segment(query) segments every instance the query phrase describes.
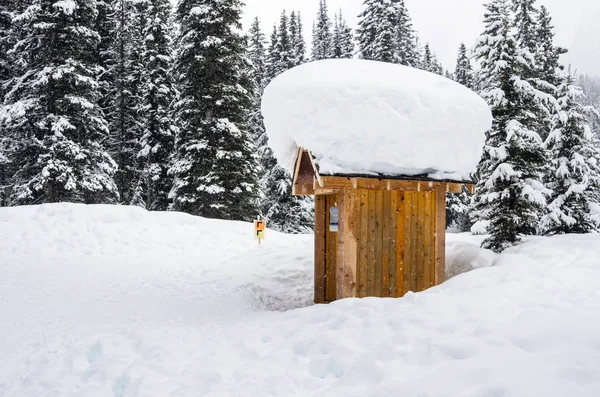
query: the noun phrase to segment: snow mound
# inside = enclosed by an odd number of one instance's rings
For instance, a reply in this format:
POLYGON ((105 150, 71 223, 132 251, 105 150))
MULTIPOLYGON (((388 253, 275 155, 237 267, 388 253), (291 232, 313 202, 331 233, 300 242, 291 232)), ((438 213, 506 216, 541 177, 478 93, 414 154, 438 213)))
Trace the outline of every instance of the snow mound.
POLYGON ((491 112, 485 101, 475 93, 463 86, 446 78, 424 71, 399 65, 363 60, 326 60, 301 65, 278 76, 266 87, 262 101, 262 111, 270 144, 280 164, 292 171, 298 147, 310 150, 317 160, 321 174, 375 174, 412 176, 426 174, 431 178, 469 180, 481 156, 487 130, 491 127, 492 119, 491 112))
POLYGON ((136 207, 60 205, 0 209, 0 397, 78 396, 211 397, 243 396, 420 397, 454 396, 467 397, 517 396, 528 397, 600 397, 600 275, 600 235, 536 238, 493 258, 477 247, 483 238, 466 234, 448 235, 448 260, 466 262, 476 269, 420 294, 409 293, 404 299, 348 299, 328 305, 312 305, 313 236, 290 236, 268 231, 261 247, 252 238, 252 224, 211 220, 175 213, 149 213, 136 207))

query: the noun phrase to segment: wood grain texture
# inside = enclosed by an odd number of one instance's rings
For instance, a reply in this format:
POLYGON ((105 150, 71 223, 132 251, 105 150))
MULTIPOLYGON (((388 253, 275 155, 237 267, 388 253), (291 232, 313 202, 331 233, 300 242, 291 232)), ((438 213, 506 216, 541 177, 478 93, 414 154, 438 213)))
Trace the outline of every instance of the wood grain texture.
POLYGON ((367 296, 375 296, 375 263, 376 259, 375 254, 375 200, 376 192, 373 190, 367 190, 368 194, 368 234, 367 238, 368 244, 367 243, 368 251, 367 274, 367 296))
POLYGON ((358 190, 348 186, 339 197, 338 205, 340 213, 338 240, 338 261, 337 298, 340 299, 357 296, 357 287, 358 243, 359 233, 358 226, 360 210, 358 206, 358 190))
POLYGON ((382 289, 383 275, 383 224, 384 220, 383 213, 384 213, 383 200, 384 190, 377 190, 375 193, 375 207, 374 230, 373 239, 374 237, 374 295, 381 298, 383 295, 382 289))
POLYGON ((326 197, 326 224, 325 222, 326 230, 326 263, 325 296, 326 301, 330 302, 337 299, 337 286, 336 286, 338 267, 337 269, 338 252, 337 248, 338 244, 338 232, 331 232, 329 227, 330 219, 330 209, 337 206, 338 195, 330 195, 326 197))
POLYGON ((358 297, 367 297, 367 291, 368 255, 369 229, 368 231, 369 223, 368 221, 369 213, 368 191, 363 189, 358 189, 360 213, 359 218, 359 242, 358 267, 357 271, 358 275, 358 286, 357 291, 358 297))
POLYGON ((314 299, 315 303, 325 303, 325 223, 326 219, 325 214, 326 200, 325 196, 317 196, 315 199, 315 231, 314 236, 315 240, 314 255, 314 299))
POLYGON ((436 191, 435 221, 436 225, 435 230, 435 244, 436 258, 435 281, 435 285, 439 285, 445 281, 445 253, 446 235, 445 237, 446 229, 446 195, 444 190, 438 187, 436 191))
MULTIPOLYGON (((388 190, 383 193, 383 206, 382 251, 382 280, 381 285, 383 297, 390 297, 390 291, 389 282, 390 280, 390 256, 395 254, 390 250, 392 243, 392 224, 393 220, 391 216, 391 196, 396 193, 388 190)), ((395 234, 394 239, 395 241, 395 234)))

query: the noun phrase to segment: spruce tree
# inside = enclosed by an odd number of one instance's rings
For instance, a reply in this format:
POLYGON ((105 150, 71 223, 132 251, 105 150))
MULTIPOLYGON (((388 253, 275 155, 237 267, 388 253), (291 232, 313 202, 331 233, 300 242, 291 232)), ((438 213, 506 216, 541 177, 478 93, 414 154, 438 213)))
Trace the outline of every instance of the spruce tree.
POLYGON ((8 85, 8 82, 11 76, 11 63, 9 57, 9 51, 12 47, 10 35, 12 24, 12 11, 9 7, 9 3, 8 2, 0 4, 0 102, 1 104, 8 85))
POLYGON ((404 0, 398 0, 398 17, 397 42, 397 62, 400 64, 412 67, 418 67, 419 61, 419 56, 416 44, 417 43, 416 36, 409 13, 404 0))
POLYGON ((314 61, 332 58, 332 24, 328 12, 326 0, 320 0, 316 21, 313 27, 312 54, 311 59, 314 61))
POLYGON ((479 182, 476 187, 474 215, 477 221, 490 221, 489 232, 491 236, 483 242, 483 246, 498 252, 519 242, 523 235, 535 234, 542 214, 545 208, 548 191, 542 181, 549 160, 541 138, 535 129, 537 115, 542 104, 540 98, 544 96, 522 77, 532 66, 531 60, 523 56, 513 32, 511 8, 508 0, 491 0, 486 4, 485 29, 477 44, 475 55, 481 65, 480 78, 486 87, 480 94, 489 102, 494 119, 492 128, 487 135, 483 158, 478 167, 479 182))
POLYGON ((145 74, 141 54, 143 50, 142 32, 145 16, 143 12, 147 0, 116 0, 114 7, 114 14, 116 29, 114 37, 109 45, 110 51, 107 55, 111 64, 110 89, 105 95, 103 103, 110 130, 110 138, 108 142, 108 149, 118 165, 118 169, 115 179, 119 191, 121 203, 127 205, 133 204, 140 205, 136 192, 140 174, 137 156, 141 148, 140 141, 144 127, 144 123, 140 113, 143 105, 142 88, 142 79, 145 74))
POLYGON ((80 0, 69 2, 57 2, 53 0, 34 0, 25 14, 17 15, 14 21, 21 25, 19 29, 21 36, 13 49, 26 62, 27 70, 19 75, 6 95, 0 122, 7 136, 18 137, 5 157, 14 164, 14 173, 11 177, 14 184, 11 192, 13 204, 33 204, 59 202, 109 203, 117 201, 118 195, 113 177, 116 165, 103 146, 108 133, 107 125, 102 110, 98 104, 99 88, 96 78, 100 73, 95 55, 99 44, 99 35, 94 29, 98 11, 96 0, 80 0))
POLYGON ((473 88, 473 68, 469 58, 467 54, 467 49, 465 44, 461 43, 457 60, 454 76, 455 81, 456 81, 464 86, 469 88, 473 88))
MULTIPOLYGON (((10 2, 5 2, 0 5, 0 107, 3 102, 5 91, 7 90, 12 74, 11 62, 9 56, 9 51, 12 47, 11 38, 12 19, 13 15, 10 2)), ((8 191, 10 187, 8 165, 9 167, 9 159, 7 155, 8 151, 9 141, 4 130, 0 124, 0 207, 8 206, 8 191)))
POLYGON ((547 144, 552 154, 552 172, 548 174, 547 184, 552 190, 551 200, 548 207, 549 211, 543 221, 544 231, 548 234, 589 233, 598 230, 600 226, 599 202, 597 195, 600 179, 599 150, 594 144, 593 136, 585 116, 585 110, 579 102, 582 96, 581 90, 574 86, 574 80, 571 75, 563 76, 557 92, 560 109, 553 118, 553 130, 548 139, 547 144))
POLYGON ((357 30, 357 39, 359 50, 359 55, 361 59, 374 60, 375 58, 375 45, 378 28, 377 13, 379 9, 376 5, 376 0, 363 0, 363 10, 359 16, 359 22, 357 30))
POLYGON ((513 0, 514 21, 514 25, 516 28, 516 37, 517 44, 520 48, 523 54, 527 56, 529 62, 533 63, 534 59, 533 58, 537 50, 537 43, 536 39, 537 29, 536 19, 539 11, 534 6, 536 0, 513 0))
POLYGON ((421 69, 440 75, 444 75, 444 70, 442 66, 438 60, 436 55, 431 51, 429 43, 427 43, 424 48, 423 53, 423 58, 419 66, 421 69))
POLYGON ((170 19, 171 6, 169 0, 148 0, 139 4, 144 7, 138 11, 145 15, 142 31, 143 41, 142 45, 141 62, 143 66, 144 76, 140 76, 142 81, 141 93, 142 97, 142 107, 139 113, 144 128, 140 143, 140 150, 137 156, 139 161, 139 176, 136 200, 148 210, 157 211, 166 211, 169 206, 168 196, 174 180, 167 174, 174 149, 176 130, 172 121, 171 105, 176 96, 176 92, 170 68, 173 61, 171 50, 172 45, 170 19))
POLYGON ((180 94, 175 108, 177 121, 180 129, 175 161, 170 171, 175 180, 170 195, 173 210, 211 218, 238 220, 252 220, 258 213, 256 206, 257 189, 254 147, 245 126, 252 99, 252 83, 249 71, 250 65, 246 55, 246 39, 240 35, 242 2, 238 0, 226 0, 217 2, 205 0, 180 0, 177 10, 177 22, 180 26, 177 43, 177 51, 174 67, 180 94))
MULTIPOLYGON (((446 211, 448 223, 461 232, 466 232, 470 230, 471 226, 469 209, 472 197, 464 191, 460 194, 448 194, 446 202, 447 204, 446 211)), ((464 43, 460 45, 455 72, 453 76, 449 73, 447 77, 453 79, 468 88, 472 88, 473 80, 473 69, 470 60, 467 55, 467 49, 464 43)))
POLYGON ((338 14, 335 15, 335 21, 332 42, 332 58, 339 59, 351 59, 354 55, 354 47, 353 34, 352 30, 348 25, 342 13, 341 9, 338 14))
POLYGON ((300 12, 295 13, 293 11, 291 15, 290 26, 290 35, 292 39, 292 51, 293 65, 296 66, 306 63, 306 42, 303 33, 303 24, 301 14, 300 12))
POLYGON ((551 85, 550 91, 560 84, 560 80, 559 72, 563 69, 559 61, 561 55, 565 54, 567 50, 563 48, 555 46, 552 19, 546 7, 541 5, 536 25, 537 29, 534 40, 536 44, 537 48, 535 55, 535 59, 538 70, 537 77, 551 85))
POLYGON ((364 0, 364 11, 359 16, 359 26, 357 30, 359 53, 361 58, 386 62, 397 63, 413 67, 419 64, 414 31, 404 0, 392 0, 384 2, 377 0, 364 0))
POLYGON ((266 69, 265 80, 269 82, 280 74, 287 69, 282 69, 281 55, 279 49, 278 42, 280 37, 278 31, 277 26, 273 26, 273 31, 270 37, 270 43, 267 50, 267 55, 265 69, 266 69))
MULTIPOLYGON (((259 207, 262 218, 266 220, 270 228, 287 233, 301 233, 311 229, 313 223, 312 202, 309 198, 292 196, 291 191, 291 175, 277 164, 272 151, 268 144, 268 139, 265 129, 260 109, 262 92, 265 86, 273 77, 267 76, 265 38, 261 31, 258 19, 256 19, 249 30, 249 57, 253 66, 252 73, 255 90, 252 108, 248 122, 249 129, 256 145, 259 162, 259 179, 260 190, 259 207)), ((276 34, 275 43, 271 45, 271 59, 275 57, 281 47, 277 45, 280 35, 276 34)), ((289 37, 297 36, 297 40, 303 40, 300 32, 294 32, 292 23, 289 37)), ((303 54, 296 53, 296 61, 303 59, 303 54)), ((292 46, 296 45, 297 49, 302 47, 292 40, 292 46)), ((285 70, 278 70, 278 74, 285 70)))
POLYGON ((288 17, 284 9, 280 18, 280 22, 278 30, 277 47, 277 53, 279 54, 279 58, 277 68, 279 70, 287 70, 296 65, 295 62, 293 51, 294 38, 290 32, 288 17))

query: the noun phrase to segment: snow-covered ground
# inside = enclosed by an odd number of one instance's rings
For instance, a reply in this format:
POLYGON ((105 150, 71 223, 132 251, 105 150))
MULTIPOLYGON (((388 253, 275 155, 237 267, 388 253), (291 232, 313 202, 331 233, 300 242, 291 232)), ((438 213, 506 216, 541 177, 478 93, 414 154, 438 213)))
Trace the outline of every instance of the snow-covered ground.
POLYGON ((258 247, 249 224, 208 220, 175 213, 149 213, 137 208, 64 205, 0 209, 0 397, 51 396, 180 396, 451 396, 595 397, 600 396, 600 236, 592 235, 534 239, 499 256, 476 248, 482 237, 449 234, 448 253, 451 274, 461 268, 477 268, 424 293, 410 294, 402 299, 345 300, 322 306, 312 306, 312 236, 288 236, 269 231, 265 243, 258 247))

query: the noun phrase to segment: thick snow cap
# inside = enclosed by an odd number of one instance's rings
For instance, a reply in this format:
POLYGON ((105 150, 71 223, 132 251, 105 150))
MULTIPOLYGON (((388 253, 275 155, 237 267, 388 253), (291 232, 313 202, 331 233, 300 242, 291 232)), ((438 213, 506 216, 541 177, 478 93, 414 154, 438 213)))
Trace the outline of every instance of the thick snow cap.
POLYGON ((425 175, 431 178, 467 181, 480 159, 485 139, 485 132, 491 128, 492 116, 489 107, 481 97, 467 88, 446 78, 424 71, 399 65, 363 60, 325 60, 302 65, 286 72, 274 79, 265 90, 262 101, 262 110, 270 145, 281 165, 292 172, 298 147, 309 150, 316 159, 321 175, 333 174, 398 175, 412 176, 425 175))

